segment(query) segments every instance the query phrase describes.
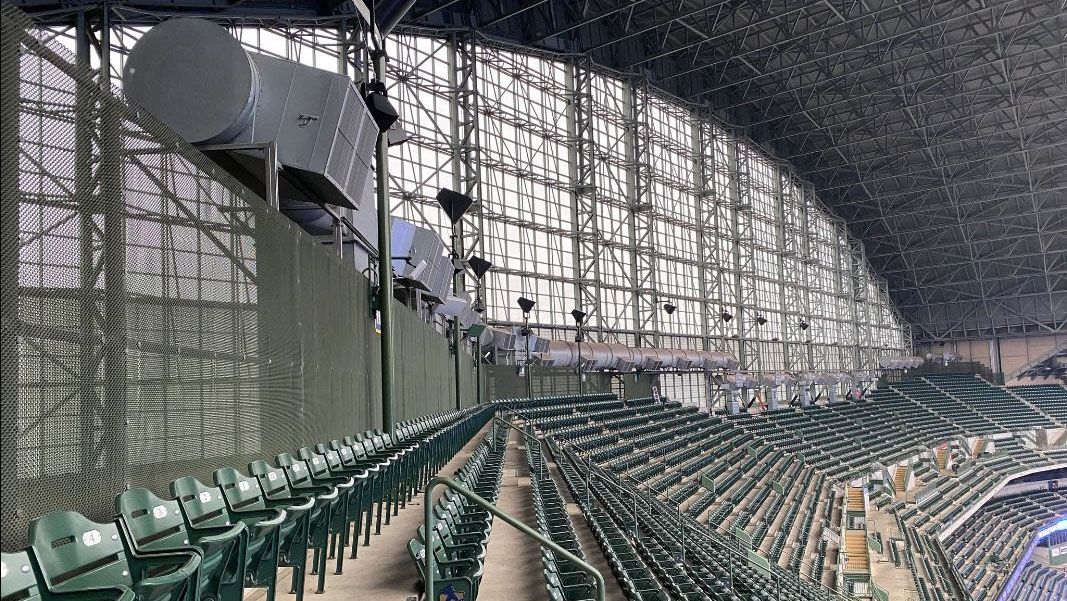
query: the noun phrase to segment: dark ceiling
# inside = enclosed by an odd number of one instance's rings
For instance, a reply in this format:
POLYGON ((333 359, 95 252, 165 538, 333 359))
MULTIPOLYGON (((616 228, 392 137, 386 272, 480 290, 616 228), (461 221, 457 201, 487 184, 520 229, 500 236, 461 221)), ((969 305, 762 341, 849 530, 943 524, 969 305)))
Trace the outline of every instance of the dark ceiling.
MULTIPOLYGON (((1067 0, 962 1, 914 0, 815 1, 611 0, 416 0, 401 26, 460 27, 528 46, 588 54, 599 64, 644 75, 656 85, 739 126, 776 156, 790 160, 801 174, 815 184, 823 203, 849 223, 876 271, 888 280, 891 294, 922 340, 1067 332, 1067 0)), ((353 10, 349 2, 178 0, 170 2, 111 2, 140 10, 211 14, 216 16, 315 19, 353 10)), ((39 11, 96 2, 27 2, 16 3, 39 11)), ((403 0, 386 0, 378 4, 403 7, 403 0)))

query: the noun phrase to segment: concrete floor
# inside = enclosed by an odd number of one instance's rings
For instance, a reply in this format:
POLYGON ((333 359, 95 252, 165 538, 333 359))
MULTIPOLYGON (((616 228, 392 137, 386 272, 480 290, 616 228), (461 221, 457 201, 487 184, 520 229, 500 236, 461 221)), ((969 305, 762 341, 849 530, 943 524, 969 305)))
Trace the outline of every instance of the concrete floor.
MULTIPOLYGON (((407 544, 423 521, 423 504, 421 494, 395 515, 388 526, 383 523, 381 535, 371 535, 370 546, 359 548, 359 557, 351 560, 346 554, 343 574, 334 575, 335 561, 328 561, 325 591, 322 595, 315 595, 316 577, 308 574, 306 579, 305 596, 306 601, 348 601, 359 598, 387 601, 407 601, 417 599, 416 587, 420 579, 416 568, 407 551, 407 544)), ((438 474, 451 476, 464 463, 492 426, 488 425, 467 443, 464 447, 438 474)), ((292 569, 280 568, 277 601, 291 601, 295 596, 288 593, 291 582, 292 569)), ((266 589, 246 589, 245 599, 249 601, 265 601, 266 589)), ((495 527, 493 537, 497 534, 495 527)))
MULTIPOLYGON (((501 520, 495 520, 486 554, 485 570, 479 590, 479 598, 490 600, 508 600, 547 601, 548 597, 540 557, 540 545, 501 520)), ((509 430, 510 436, 504 458, 503 477, 497 507, 536 529, 537 520, 533 505, 525 443, 519 444, 522 437, 516 430, 509 430)))
POLYGON ((868 507, 866 524, 869 533, 880 532, 882 537, 884 553, 880 554, 870 549, 870 566, 872 582, 888 592, 891 601, 908 601, 920 598, 916 590, 915 580, 911 571, 902 563, 902 568, 897 568, 893 562, 889 550, 891 538, 903 538, 895 518, 872 505, 868 507))

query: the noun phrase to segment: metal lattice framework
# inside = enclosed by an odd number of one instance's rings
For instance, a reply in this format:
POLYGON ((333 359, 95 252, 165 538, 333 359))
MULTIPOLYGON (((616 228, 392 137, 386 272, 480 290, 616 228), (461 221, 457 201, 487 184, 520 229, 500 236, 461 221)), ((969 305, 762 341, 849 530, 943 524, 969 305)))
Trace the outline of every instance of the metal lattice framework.
POLYGON ((647 75, 648 82, 711 110, 795 166, 799 175, 815 184, 821 200, 846 221, 907 318, 917 327, 916 339, 940 339, 1063 331, 1067 322, 1067 76, 1065 2, 1041 0, 985 1, 735 1, 502 0, 491 2, 417 1, 410 20, 422 24, 466 26, 525 45, 587 55, 600 64, 647 75))
MULTIPOLYGON (((527 2, 509 8, 509 3, 417 3, 400 32, 387 41, 389 87, 412 139, 391 150, 390 184, 393 213, 445 232, 447 223, 433 199, 439 187, 466 190, 477 202, 460 228, 464 254, 488 257, 495 266, 480 285, 490 321, 506 325, 520 322, 514 300, 520 293, 539 301, 535 324, 545 335, 570 336, 569 310, 579 305, 588 311, 588 331, 598 339, 641 345, 730 350, 741 358, 749 372, 867 369, 877 354, 904 352, 912 335, 887 295, 892 285, 869 273, 867 258, 877 265, 881 252, 848 236, 857 226, 825 211, 838 195, 803 162, 806 142, 767 140, 765 130, 786 134, 803 126, 783 117, 771 124, 777 105, 768 100, 764 125, 754 122, 752 105, 733 106, 749 96, 765 95, 772 85, 762 81, 694 96, 671 82, 709 89, 733 83, 727 76, 707 85, 706 73, 668 78, 660 64, 675 54, 656 57, 681 43, 688 5, 584 3, 583 18, 569 2, 527 2), (573 22, 552 38, 531 39, 529 31, 555 31, 548 22, 573 22), (649 52, 645 37, 659 35, 658 52, 649 52), (670 317, 661 310, 666 301, 679 307, 670 317), (630 55, 651 58, 648 65, 631 62, 630 55), (781 144, 796 146, 795 155, 779 151, 781 144)), ((366 78, 366 33, 346 2, 334 10, 320 3, 200 2, 111 3, 87 2, 19 2, 61 37, 76 29, 79 18, 96 24, 110 14, 111 73, 118 75, 126 52, 146 26, 173 15, 205 16, 226 25, 253 49, 366 78)), ((666 392, 679 399, 698 399, 711 394, 711 383, 687 375, 666 392)), ((736 29, 749 6, 733 6, 706 31, 736 29)), ((688 50, 701 55, 720 52, 707 45, 688 50)), ((823 132, 809 123, 805 131, 815 137, 823 132)), ((769 45, 766 32, 751 41, 769 45)))

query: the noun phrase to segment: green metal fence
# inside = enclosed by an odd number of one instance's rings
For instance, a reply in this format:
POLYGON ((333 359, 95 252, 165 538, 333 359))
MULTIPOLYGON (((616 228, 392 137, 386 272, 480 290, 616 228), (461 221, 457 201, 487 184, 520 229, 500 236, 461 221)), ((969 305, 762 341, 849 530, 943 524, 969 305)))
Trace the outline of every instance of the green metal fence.
MULTIPOLYGON (((76 509, 95 519, 111 517, 113 495, 128 486, 146 486, 162 494, 171 478, 190 474, 206 479, 220 465, 244 466, 250 460, 380 426, 379 340, 369 302, 370 282, 150 116, 101 84, 99 76, 33 29, 23 14, 5 4, 2 9, 2 126, 0 288, 2 318, 0 422, 0 544, 7 551, 23 544, 27 521, 51 509, 76 509)), ((446 338, 399 305, 395 328, 398 351, 396 420, 454 407, 454 375, 446 338)), ((463 371, 464 405, 475 399, 473 359, 463 371)))

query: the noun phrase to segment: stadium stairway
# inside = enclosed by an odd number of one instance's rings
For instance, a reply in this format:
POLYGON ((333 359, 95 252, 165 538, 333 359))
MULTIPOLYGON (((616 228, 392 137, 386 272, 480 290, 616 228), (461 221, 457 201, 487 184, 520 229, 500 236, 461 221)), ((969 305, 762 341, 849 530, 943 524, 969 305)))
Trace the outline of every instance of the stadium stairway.
MULTIPOLYGON (((405 599, 416 596, 419 575, 407 552, 407 542, 423 521, 423 502, 421 494, 417 494, 391 518, 388 524, 383 524, 381 535, 372 535, 367 546, 360 546, 356 559, 346 557, 342 574, 335 574, 333 563, 328 563, 328 585, 322 594, 311 596, 315 591, 314 577, 308 577, 305 586, 305 598, 317 601, 347 601, 353 598, 382 599, 405 599)), ((472 437, 464 446, 436 475, 451 476, 470 458, 472 453, 492 427, 490 422, 472 437)), ((291 583, 291 570, 279 570, 278 591, 288 591, 291 583)), ((266 597, 265 589, 245 589, 244 601, 264 601, 266 597)), ((280 592, 277 597, 278 601, 294 598, 280 592)), ((435 493, 435 498, 439 498, 443 491, 439 488, 435 493)))
MULTIPOLYGON (((478 598, 487 599, 547 600, 544 577, 539 569, 530 569, 541 565, 535 561, 540 555, 539 543, 499 520, 495 524, 487 547, 484 572, 478 598)), ((537 524, 537 517, 533 507, 530 474, 526 459, 526 444, 519 432, 509 429, 500 492, 495 506, 526 524, 533 526, 537 524)))

